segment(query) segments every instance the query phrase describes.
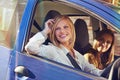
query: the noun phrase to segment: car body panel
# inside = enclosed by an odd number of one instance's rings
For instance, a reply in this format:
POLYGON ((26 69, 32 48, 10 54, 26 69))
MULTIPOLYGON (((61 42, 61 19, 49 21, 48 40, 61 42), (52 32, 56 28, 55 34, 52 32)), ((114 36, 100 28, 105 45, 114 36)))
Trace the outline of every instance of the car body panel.
POLYGON ((12 51, 7 48, 0 46, 0 53, 1 51, 0 56, 0 65, 1 63, 0 68, 0 79, 3 80, 7 80, 5 79, 7 75, 6 76, 9 65, 9 60, 11 56, 10 57, 11 52, 12 51))
POLYGON ((29 29, 33 19, 32 20, 34 12, 34 11, 36 4, 38 1, 39 0, 28 0, 25 10, 24 15, 23 14, 22 18, 19 31, 18 37, 16 41, 16 50, 19 51, 23 50, 23 47, 25 39, 27 33, 25 32, 28 32, 29 29))
POLYGON ((68 70, 63 66, 65 65, 59 66, 59 62, 58 64, 56 63, 55 65, 54 61, 52 64, 49 60, 45 59, 42 59, 42 58, 38 60, 31 57, 32 56, 27 56, 20 53, 17 53, 17 55, 19 62, 18 60, 19 65, 18 66, 24 65, 28 69, 32 72, 30 73, 34 75, 30 77, 32 78, 27 78, 30 80, 49 80, 47 79, 54 80, 84 80, 82 79, 87 80, 93 80, 87 77, 85 77, 79 73, 79 70, 78 72, 76 71, 77 72, 68 69, 68 70))

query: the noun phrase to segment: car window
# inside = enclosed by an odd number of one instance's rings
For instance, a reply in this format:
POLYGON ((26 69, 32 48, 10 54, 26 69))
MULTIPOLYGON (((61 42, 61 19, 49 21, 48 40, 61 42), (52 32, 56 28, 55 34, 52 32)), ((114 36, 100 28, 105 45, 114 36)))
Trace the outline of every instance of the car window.
MULTIPOLYGON (((89 42, 92 46, 93 42, 93 40, 95 36, 95 34, 98 29, 102 29, 101 27, 101 23, 103 23, 113 30, 116 38, 115 39, 115 54, 120 55, 120 49, 119 51, 120 45, 120 34, 119 29, 116 29, 114 25, 110 24, 108 21, 103 18, 100 17, 93 13, 92 12, 88 13, 88 11, 84 10, 85 9, 79 6, 78 8, 78 6, 76 7, 70 4, 69 7, 67 3, 67 5, 55 2, 47 1, 43 1, 41 2, 37 5, 37 7, 35 13, 34 19, 37 23, 39 25, 40 29, 43 29, 44 28, 43 23, 45 22, 43 22, 48 11, 49 12, 51 10, 55 10, 59 12, 63 15, 67 15, 72 19, 73 23, 74 23, 76 19, 81 18, 79 19, 84 19, 86 21, 88 29, 89 37, 89 42), (62 7, 59 7, 60 6, 62 7)), ((29 38, 33 36, 33 35, 39 31, 41 31, 37 28, 36 27, 33 23, 31 30, 30 35, 29 33, 30 37, 29 38)))
POLYGON ((2 0, 1 2, 0 0, 0 45, 10 48, 14 48, 12 47, 14 46, 18 31, 19 27, 19 26, 21 19, 22 14, 25 7, 26 2, 22 0, 8 0, 10 1, 6 0, 2 0))

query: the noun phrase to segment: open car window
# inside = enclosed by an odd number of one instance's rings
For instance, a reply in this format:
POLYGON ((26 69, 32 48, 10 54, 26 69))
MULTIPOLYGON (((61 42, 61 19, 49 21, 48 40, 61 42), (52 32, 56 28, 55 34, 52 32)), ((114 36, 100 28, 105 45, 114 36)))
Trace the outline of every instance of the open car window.
POLYGON ((31 30, 29 37, 29 38, 33 36, 36 33, 42 30, 44 28, 43 24, 44 26, 44 20, 47 13, 48 12, 51 10, 55 10, 62 14, 63 15, 68 15, 71 19, 73 22, 74 23, 76 19, 80 18, 81 19, 86 20, 84 21, 88 24, 87 25, 89 36, 89 41, 91 45, 92 45, 94 37, 95 37, 95 33, 98 29, 102 29, 101 24, 102 23, 103 23, 113 30, 115 34, 116 38, 115 43, 115 54, 119 55, 120 53, 120 49, 119 51, 120 45, 120 41, 119 37, 120 33, 113 25, 109 24, 109 22, 108 22, 102 18, 99 18, 101 17, 94 15, 96 14, 92 14, 92 12, 88 13, 90 12, 82 9, 84 8, 76 6, 74 7, 72 4, 68 5, 67 5, 60 3, 48 1, 43 1, 41 2, 37 5, 37 6, 35 14, 34 19, 36 22, 39 28, 36 28, 36 25, 33 24, 31 30), (59 7, 60 6, 62 7, 59 7))
MULTIPOLYGON (((115 28, 117 27, 113 25, 103 18, 96 14, 91 11, 90 11, 86 9, 81 6, 76 5, 75 7, 74 4, 67 4, 67 5, 58 1, 57 3, 57 1, 53 2, 54 1, 50 1, 44 0, 46 1, 41 1, 37 4, 36 11, 35 10, 34 16, 33 23, 29 31, 30 31, 29 34, 26 34, 29 36, 26 41, 30 41, 28 40, 38 32, 44 29, 44 20, 46 16, 47 13, 51 10, 55 10, 59 12, 60 14, 69 16, 73 22, 74 24, 76 20, 79 19, 83 19, 87 24, 87 28, 89 35, 89 42, 92 46, 93 42, 93 40, 96 34, 96 31, 100 30, 98 29, 102 29, 105 27, 102 27, 102 24, 105 24, 106 25, 114 31, 116 37, 115 50, 115 55, 120 55, 120 49, 119 51, 120 45, 120 40, 119 35, 120 37, 120 33, 119 29, 115 28)), ((38 57, 36 58, 37 57, 33 57, 39 60, 38 57)))

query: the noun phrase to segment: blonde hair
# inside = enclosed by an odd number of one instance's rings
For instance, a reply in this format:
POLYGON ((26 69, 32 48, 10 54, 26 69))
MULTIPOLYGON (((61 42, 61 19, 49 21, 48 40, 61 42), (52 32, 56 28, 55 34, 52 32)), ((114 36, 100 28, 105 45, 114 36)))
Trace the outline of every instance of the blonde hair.
POLYGON ((75 31, 73 22, 71 20, 68 16, 62 15, 60 15, 56 17, 55 20, 54 24, 52 28, 52 31, 49 35, 50 40, 55 46, 60 47, 60 43, 57 39, 55 35, 55 31, 58 23, 62 20, 66 20, 67 24, 69 24, 69 26, 71 30, 72 36, 70 40, 69 41, 69 45, 72 49, 73 48, 75 40, 75 31))

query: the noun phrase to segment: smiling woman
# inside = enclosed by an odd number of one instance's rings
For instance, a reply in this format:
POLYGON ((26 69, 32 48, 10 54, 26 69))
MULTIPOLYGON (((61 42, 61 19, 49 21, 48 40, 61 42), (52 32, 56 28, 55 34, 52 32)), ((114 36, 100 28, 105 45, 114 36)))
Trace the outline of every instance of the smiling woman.
POLYGON ((114 58, 114 40, 115 38, 113 32, 109 29, 104 29, 106 30, 102 30, 97 33, 95 39, 93 43, 93 48, 90 52, 85 54, 84 56, 88 62, 91 62, 89 63, 94 64, 95 67, 100 69, 104 69, 105 68, 110 64, 113 62, 114 58))
POLYGON ((54 61, 61 63, 65 65, 67 65, 71 67, 73 67, 79 70, 82 70, 86 72, 91 73, 95 75, 100 76, 102 73, 102 71, 96 68, 92 65, 88 63, 80 53, 73 48, 74 47, 75 37, 75 31, 73 23, 69 17, 67 16, 59 15, 61 16, 57 16, 56 19, 52 20, 54 19, 48 19, 50 20, 46 21, 45 25, 45 29, 41 32, 39 32, 31 38, 30 37, 29 41, 25 47, 26 51, 30 54, 34 54, 45 57, 54 61), (48 44, 50 45, 45 45, 43 44, 45 40, 48 37, 46 36, 50 36, 50 40, 52 42, 48 44), (74 64, 75 62, 77 64, 74 64), (73 62, 74 59, 74 63, 73 62))

